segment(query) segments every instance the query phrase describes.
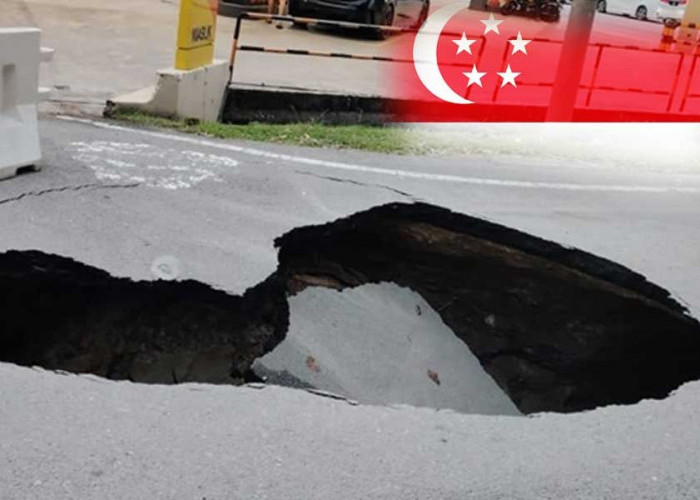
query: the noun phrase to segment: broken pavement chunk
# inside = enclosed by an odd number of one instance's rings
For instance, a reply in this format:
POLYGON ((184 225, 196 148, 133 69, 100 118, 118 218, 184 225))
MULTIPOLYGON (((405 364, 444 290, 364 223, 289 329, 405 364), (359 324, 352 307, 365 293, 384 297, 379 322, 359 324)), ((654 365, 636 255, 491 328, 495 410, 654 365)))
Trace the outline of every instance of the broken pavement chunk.
POLYGON ((427 204, 391 203, 322 225, 294 229, 276 240, 280 264, 278 271, 292 294, 298 291, 299 276, 310 286, 326 282, 347 288, 370 283, 391 282, 419 293, 479 359, 482 365, 524 413, 544 411, 572 412, 609 404, 634 403, 644 398, 663 398, 684 382, 700 378, 700 324, 664 289, 647 281, 644 277, 614 262, 503 226, 427 204))

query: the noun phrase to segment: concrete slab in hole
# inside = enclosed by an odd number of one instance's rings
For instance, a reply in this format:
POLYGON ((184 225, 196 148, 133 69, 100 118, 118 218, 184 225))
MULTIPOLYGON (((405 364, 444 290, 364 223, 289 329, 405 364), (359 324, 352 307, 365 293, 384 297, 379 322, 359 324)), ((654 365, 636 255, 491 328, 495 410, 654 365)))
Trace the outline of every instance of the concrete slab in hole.
POLYGON ((438 314, 414 291, 389 283, 362 286, 340 292, 324 288, 309 288, 290 299, 290 329, 286 339, 270 353, 255 362, 254 371, 268 377, 268 382, 299 386, 309 386, 337 393, 364 403, 377 404, 408 404, 416 406, 453 409, 463 413, 514 415, 521 413, 485 371, 466 345, 444 324, 438 314))

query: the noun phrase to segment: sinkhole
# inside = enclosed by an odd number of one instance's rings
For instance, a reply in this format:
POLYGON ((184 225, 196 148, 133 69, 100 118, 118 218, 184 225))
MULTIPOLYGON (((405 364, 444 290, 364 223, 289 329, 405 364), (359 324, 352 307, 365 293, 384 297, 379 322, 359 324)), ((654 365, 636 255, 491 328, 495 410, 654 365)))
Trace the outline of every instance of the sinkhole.
POLYGON ((270 277, 237 297, 193 281, 137 282, 117 277, 67 258, 35 251, 10 251, 0 254, 0 361, 145 383, 199 382, 238 385, 255 379, 295 387, 313 387, 372 404, 409 404, 485 414, 525 414, 543 411, 574 412, 611 404, 632 404, 646 398, 663 398, 684 382, 700 379, 700 324, 665 290, 617 263, 503 226, 427 204, 390 203, 322 225, 297 228, 275 240, 280 265, 270 277))

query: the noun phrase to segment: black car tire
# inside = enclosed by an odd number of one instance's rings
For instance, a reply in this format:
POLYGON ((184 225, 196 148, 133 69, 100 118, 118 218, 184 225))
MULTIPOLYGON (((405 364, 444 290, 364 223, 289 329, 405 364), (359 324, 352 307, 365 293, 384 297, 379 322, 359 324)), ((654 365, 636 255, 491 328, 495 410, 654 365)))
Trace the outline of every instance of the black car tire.
MULTIPOLYGON (((395 16, 395 8, 392 2, 384 1, 379 12, 367 13, 370 20, 369 24, 373 24, 383 26, 389 26, 393 25, 395 16)), ((391 36, 391 32, 378 29, 373 29, 370 34, 372 38, 379 40, 384 40, 391 36)))
POLYGON ((524 13, 526 17, 532 18, 536 18, 540 17, 540 9, 539 5, 535 2, 527 2, 525 6, 525 10, 524 13))
POLYGON ((558 3, 554 2, 549 2, 542 6, 540 13, 540 19, 546 22, 558 22, 560 18, 560 11, 558 3))
POLYGON ((423 5, 418 19, 414 25, 411 27, 414 29, 420 29, 420 28, 424 23, 427 19, 429 14, 430 5, 429 1, 428 1, 423 4, 423 5))
POLYGON ((518 8, 518 3, 514 0, 508 0, 505 4, 501 6, 500 11, 501 15, 507 16, 511 15, 517 12, 518 8))
POLYGON ((643 21, 647 20, 648 12, 646 7, 642 5, 637 8, 635 12, 635 18, 643 21))
POLYGON ((607 7, 606 0, 599 0, 597 4, 597 11, 601 13, 606 13, 607 7))
POLYGON ((376 24, 384 26, 392 26, 394 22, 395 14, 395 8, 393 3, 388 2, 384 2, 380 15, 380 19, 377 20, 376 24))

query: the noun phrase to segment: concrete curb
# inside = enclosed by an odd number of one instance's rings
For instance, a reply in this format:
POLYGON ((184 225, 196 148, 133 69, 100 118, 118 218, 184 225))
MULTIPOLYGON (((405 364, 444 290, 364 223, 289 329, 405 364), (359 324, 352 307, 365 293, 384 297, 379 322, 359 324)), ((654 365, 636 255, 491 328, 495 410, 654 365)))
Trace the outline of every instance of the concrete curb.
MULTIPOLYGON (((193 113, 177 104, 172 91, 158 90, 144 90, 108 101, 103 115, 110 117, 115 110, 139 110, 169 118, 190 118, 198 120, 240 124, 255 122, 284 124, 283 123, 313 122, 333 125, 348 124, 378 125, 399 122, 441 122, 448 115, 443 107, 452 105, 416 100, 364 95, 356 95, 287 87, 236 84, 229 87, 224 96, 216 101, 212 98, 207 106, 195 103, 207 112, 193 113)), ((480 122, 503 122, 506 116, 510 122, 545 122, 547 106, 515 104, 497 104, 489 103, 465 105, 461 117, 463 121, 480 122)), ((574 110, 573 122, 625 122, 629 121, 680 122, 697 121, 697 115, 585 108, 574 110)), ((188 88, 179 92, 190 96, 190 100, 200 94, 188 88)))
POLYGON ((228 75, 228 63, 224 61, 215 61, 215 63, 189 71, 172 69, 157 71, 157 84, 128 94, 118 96, 108 101, 105 110, 105 116, 109 116, 114 109, 124 109, 139 110, 161 116, 189 118, 204 121, 217 121, 225 92, 228 75))
POLYGON ((317 121, 328 124, 380 124, 389 121, 391 117, 389 111, 393 100, 375 96, 350 95, 346 94, 288 88, 237 85, 229 87, 225 100, 222 121, 226 123, 246 123, 250 122, 281 123, 317 121))

